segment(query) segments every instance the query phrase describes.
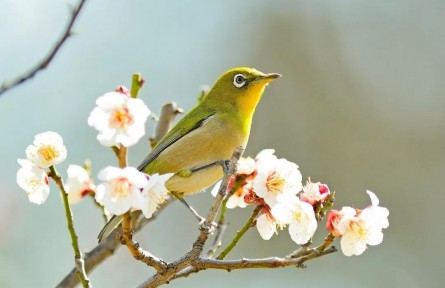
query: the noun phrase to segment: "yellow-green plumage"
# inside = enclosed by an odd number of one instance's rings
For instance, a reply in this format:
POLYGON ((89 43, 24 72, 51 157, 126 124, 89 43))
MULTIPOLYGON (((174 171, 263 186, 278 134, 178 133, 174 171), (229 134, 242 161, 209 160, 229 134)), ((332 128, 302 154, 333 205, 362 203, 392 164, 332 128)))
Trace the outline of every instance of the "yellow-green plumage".
MULTIPOLYGON (((277 74, 265 74, 254 69, 242 67, 230 70, 224 73, 216 82, 205 98, 179 121, 166 136, 162 138, 156 146, 138 167, 138 169, 148 174, 178 173, 171 177, 166 183, 166 189, 181 196, 199 192, 218 181, 223 175, 222 167, 217 165, 200 170, 187 177, 181 176, 178 172, 182 170, 198 168, 218 161, 230 159, 232 154, 237 146, 246 146, 249 137, 253 114, 267 84, 281 75, 277 74)), ((114 229, 120 223, 116 220, 112 223, 107 223, 108 227, 114 226, 111 230, 105 227, 101 233, 100 238, 114 229)))

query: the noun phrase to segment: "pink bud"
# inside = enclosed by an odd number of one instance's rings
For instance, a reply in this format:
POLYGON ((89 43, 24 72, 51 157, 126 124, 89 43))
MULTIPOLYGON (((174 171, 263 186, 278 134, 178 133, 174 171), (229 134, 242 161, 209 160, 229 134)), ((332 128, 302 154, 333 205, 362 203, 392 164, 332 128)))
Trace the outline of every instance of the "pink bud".
POLYGON ((131 96, 130 92, 128 88, 122 85, 118 86, 115 90, 115 92, 117 92, 125 95, 129 97, 131 97, 131 96))

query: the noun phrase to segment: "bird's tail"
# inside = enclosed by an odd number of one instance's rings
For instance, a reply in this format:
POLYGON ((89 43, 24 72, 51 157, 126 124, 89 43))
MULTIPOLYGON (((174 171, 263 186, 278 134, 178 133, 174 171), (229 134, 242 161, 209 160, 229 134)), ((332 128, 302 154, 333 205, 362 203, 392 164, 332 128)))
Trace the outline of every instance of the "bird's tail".
POLYGON ((121 215, 119 216, 114 216, 108 221, 100 232, 98 236, 98 242, 100 243, 110 235, 119 225, 122 221, 123 220, 123 216, 121 215))

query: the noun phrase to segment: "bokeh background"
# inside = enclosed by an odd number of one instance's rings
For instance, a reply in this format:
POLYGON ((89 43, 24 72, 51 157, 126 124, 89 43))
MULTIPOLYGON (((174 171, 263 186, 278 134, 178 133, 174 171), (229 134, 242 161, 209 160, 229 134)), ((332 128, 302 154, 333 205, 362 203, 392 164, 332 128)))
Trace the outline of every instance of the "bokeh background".
MULTIPOLYGON (((285 76, 269 86, 257 110, 246 155, 254 155, 263 148, 275 148, 277 155, 298 163, 304 176, 324 182, 337 191, 336 208, 346 205, 366 206, 369 202, 365 189, 373 190, 390 212, 390 226, 381 245, 369 248, 361 257, 344 257, 341 252, 310 262, 304 271, 291 268, 271 270, 207 271, 170 283, 174 287, 442 287, 445 277, 444 227, 445 125, 445 2, 441 0, 349 1, 135 1, 97 0, 87 2, 75 28, 77 34, 67 42, 50 66, 32 80, 0 97, 0 286, 5 287, 54 287, 72 267, 72 254, 60 197, 54 185, 47 203, 41 206, 30 204, 25 193, 16 185, 17 158, 23 158, 25 149, 37 133, 52 130, 61 134, 68 149, 68 158, 58 169, 65 175, 68 164, 82 164, 85 158, 91 159, 95 173, 102 167, 116 163, 111 150, 100 146, 95 138, 96 132, 85 123, 97 97, 121 84, 129 85, 132 72, 141 72, 147 82, 140 95, 154 113, 158 113, 163 102, 174 100, 187 111, 194 106, 202 84, 211 85, 223 71, 236 66, 250 66, 266 72, 280 72, 285 76)), ((40 0, 0 0, 0 80, 12 79, 32 66, 44 56, 62 32, 69 16, 68 6, 76 1, 40 0)), ((184 208, 175 204, 168 208, 157 221, 136 236, 144 247, 167 260, 173 260, 189 248, 197 233, 195 221, 184 208)), ((123 248, 90 275, 94 287, 132 287, 150 276, 153 271, 134 261, 123 248)), ((296 248, 285 230, 270 241, 263 241, 253 228, 233 252, 230 258, 284 255, 296 248)), ((103 225, 101 216, 88 199, 73 208, 81 247, 88 251, 96 244, 96 235, 103 225)), ((225 244, 250 213, 248 209, 231 211, 225 244)), ((148 150, 147 141, 142 141, 130 151, 130 163, 136 166, 148 150)), ((213 198, 207 193, 188 199, 204 215, 213 198)), ((148 122, 150 135, 154 123, 148 122)))

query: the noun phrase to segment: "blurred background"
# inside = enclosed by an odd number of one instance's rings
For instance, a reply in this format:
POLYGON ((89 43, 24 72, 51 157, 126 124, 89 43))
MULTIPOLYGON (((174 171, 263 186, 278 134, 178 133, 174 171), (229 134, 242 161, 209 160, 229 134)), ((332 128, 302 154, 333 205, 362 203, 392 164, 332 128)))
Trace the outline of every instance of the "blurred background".
MULTIPOLYGON (((358 257, 344 257, 341 252, 308 262, 305 271, 291 268, 226 271, 206 271, 170 283, 172 287, 372 287, 442 287, 445 280, 443 215, 445 163, 445 2, 440 0, 350 1, 123 1, 97 0, 87 2, 74 28, 76 35, 70 38, 50 66, 30 81, 0 96, 0 129, 3 134, 0 146, 0 287, 54 287, 73 266, 71 246, 58 190, 52 185, 49 200, 41 207, 29 203, 26 194, 16 184, 17 158, 24 158, 26 148, 32 141, 35 134, 50 130, 60 133, 68 150, 68 158, 58 169, 65 177, 68 164, 82 164, 86 158, 91 159, 95 176, 102 167, 116 164, 112 151, 97 144, 95 131, 87 125, 87 118, 99 96, 121 84, 129 86, 132 72, 140 72, 147 81, 140 95, 154 113, 159 113, 162 103, 174 100, 187 111, 194 106, 202 85, 211 85, 227 69, 239 66, 255 67, 263 72, 280 72, 285 76, 269 86, 257 110, 249 144, 245 155, 253 155, 265 148, 274 148, 278 156, 297 163, 305 178, 324 182, 337 192, 336 208, 351 204, 362 209, 370 203, 365 189, 375 191, 382 205, 390 210, 390 227, 384 231, 384 242, 358 257)), ((68 5, 75 5, 78 1, 38 0, 0 0, 0 80, 11 80, 33 66, 48 52, 63 31, 69 17, 68 5)), ((189 249, 198 232, 194 218, 180 205, 169 206, 158 220, 135 237, 146 249, 167 260, 173 260, 189 249)), ((134 287, 154 272, 134 260, 122 247, 115 255, 89 275, 94 287, 134 287)), ((269 241, 262 240, 253 228, 228 258, 282 256, 297 248, 285 230, 269 241)), ((102 218, 89 199, 73 207, 76 226, 82 247, 86 252, 95 246, 97 234, 103 225, 102 218)), ((250 214, 251 208, 229 211, 230 226, 224 239, 225 245, 250 214)), ((213 201, 210 193, 190 197, 189 201, 204 215, 213 201)), ((148 151, 147 140, 130 149, 130 163, 136 166, 148 151)), ((322 228, 316 237, 317 243, 326 235, 322 228)), ((151 135, 154 122, 149 120, 147 126, 151 135)))

